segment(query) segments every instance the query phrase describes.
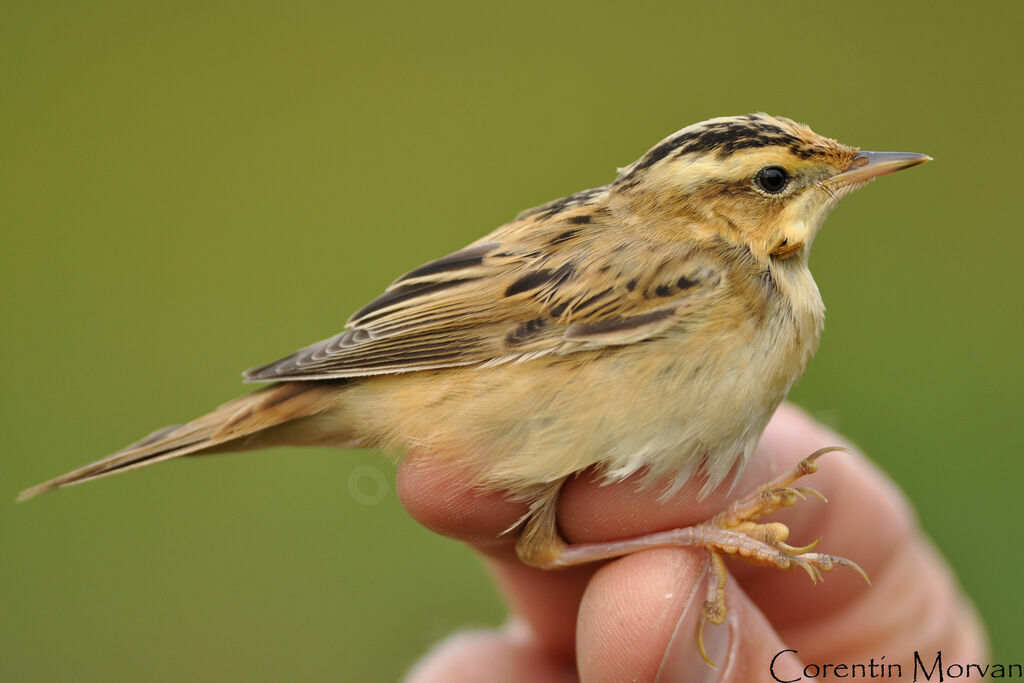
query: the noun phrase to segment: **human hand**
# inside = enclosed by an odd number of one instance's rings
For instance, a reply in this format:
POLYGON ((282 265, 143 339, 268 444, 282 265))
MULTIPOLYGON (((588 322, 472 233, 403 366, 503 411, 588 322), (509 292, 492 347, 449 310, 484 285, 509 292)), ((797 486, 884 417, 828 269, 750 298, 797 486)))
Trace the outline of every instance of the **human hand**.
MULTIPOLYGON (((700 659, 694 637, 704 599, 708 568, 707 553, 700 549, 656 548, 606 562, 549 572, 522 565, 514 551, 515 535, 499 536, 526 511, 497 494, 482 494, 457 481, 439 460, 412 453, 398 470, 398 491, 405 507, 426 527, 472 544, 484 555, 514 615, 503 629, 456 633, 429 653, 409 675, 409 682, 683 680, 739 681, 812 679, 826 665, 900 665, 907 681, 914 671, 914 651, 929 668, 941 650, 943 663, 983 663, 987 654, 983 629, 946 564, 920 530, 904 495, 872 464, 860 455, 824 455, 819 472, 805 481, 830 497, 828 505, 812 498, 771 516, 789 526, 795 546, 822 537, 821 551, 856 560, 874 582, 868 587, 855 572, 841 569, 827 574, 823 583, 811 586, 807 575, 729 561, 726 623, 705 626, 704 641, 717 670, 700 659)), ((699 503, 690 484, 668 503, 658 503, 658 489, 638 493, 631 481, 605 487, 583 475, 565 484, 559 503, 559 526, 568 542, 605 541, 703 522, 740 495, 792 467, 796 462, 822 446, 843 444, 843 440, 792 406, 783 405, 769 424, 749 464, 732 492, 723 487, 699 503)))

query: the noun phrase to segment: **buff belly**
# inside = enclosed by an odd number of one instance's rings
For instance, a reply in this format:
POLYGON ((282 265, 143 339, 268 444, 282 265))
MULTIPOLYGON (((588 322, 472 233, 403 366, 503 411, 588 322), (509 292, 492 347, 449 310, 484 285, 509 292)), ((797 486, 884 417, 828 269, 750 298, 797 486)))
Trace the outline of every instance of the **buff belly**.
MULTIPOLYGON (((706 476, 704 491, 710 491, 749 456, 757 439, 800 371, 766 374, 750 346, 730 348, 728 336, 717 344, 714 355, 680 347, 679 340, 671 336, 644 344, 577 353, 570 357, 545 357, 525 363, 378 377, 371 382, 354 384, 334 417, 350 425, 355 440, 363 445, 397 450, 420 449, 469 469, 483 486, 521 492, 595 466, 607 480, 619 480, 643 470, 647 482, 667 481, 667 495, 678 489, 700 467, 706 476)), ((778 347, 778 336, 764 342, 778 347)))

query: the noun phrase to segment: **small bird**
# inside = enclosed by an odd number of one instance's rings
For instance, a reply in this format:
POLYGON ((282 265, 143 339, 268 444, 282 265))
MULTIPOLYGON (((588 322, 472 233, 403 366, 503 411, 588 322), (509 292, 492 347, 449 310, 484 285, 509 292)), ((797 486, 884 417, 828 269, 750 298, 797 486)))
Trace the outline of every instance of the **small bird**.
POLYGON ((275 382, 185 424, 166 427, 104 459, 22 492, 20 498, 179 457, 289 445, 368 447, 400 452, 413 446, 464 471, 482 490, 503 491, 530 505, 516 530, 518 556, 529 565, 551 568, 608 558, 659 545, 702 546, 712 554, 712 575, 701 622, 721 623, 725 616, 723 554, 738 554, 763 565, 804 568, 815 580, 836 566, 859 567, 847 560, 788 545, 786 526, 756 520, 815 491, 791 484, 814 469, 821 450, 700 526, 630 539, 569 546, 559 535, 555 512, 560 489, 568 478, 589 468, 610 483, 638 474, 646 484, 662 486, 665 501, 696 477, 702 497, 741 471, 772 414, 802 374, 819 343, 825 307, 808 267, 809 250, 824 220, 841 198, 875 177, 931 160, 923 154, 859 151, 785 118, 755 114, 711 119, 682 129, 658 143, 607 185, 582 191, 524 212, 463 249, 409 271, 351 317, 342 333, 243 374, 247 382, 275 382))

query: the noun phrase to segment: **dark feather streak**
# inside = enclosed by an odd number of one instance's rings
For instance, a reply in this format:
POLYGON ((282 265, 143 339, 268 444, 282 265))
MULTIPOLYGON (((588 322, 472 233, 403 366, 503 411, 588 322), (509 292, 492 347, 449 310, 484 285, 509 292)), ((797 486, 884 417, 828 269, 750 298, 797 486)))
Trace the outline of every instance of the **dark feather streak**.
POLYGON ((573 264, 566 264, 556 269, 542 269, 529 272, 519 278, 506 289, 504 294, 507 297, 533 290, 550 283, 559 284, 573 275, 575 268, 573 264))
POLYGON ((434 282, 401 286, 387 291, 357 311, 351 318, 351 322, 355 323, 382 309, 419 297, 439 292, 453 287, 480 279, 481 278, 463 278, 448 281, 434 282))
POLYGON ((673 315, 673 310, 659 310, 624 318, 617 318, 589 323, 574 323, 567 332, 567 338, 578 336, 584 337, 612 333, 622 332, 642 327, 651 323, 667 319, 673 315))
POLYGON ((523 219, 536 216, 542 219, 546 219, 574 207, 586 205, 596 196, 607 190, 608 186, 606 185, 581 191, 525 211, 519 214, 516 218, 523 219))
POLYGON ((596 302, 608 296, 612 292, 612 288, 610 287, 598 292, 583 300, 574 306, 574 311, 582 311, 596 302))
POLYGON ((535 336, 545 329, 547 325, 546 321, 541 318, 536 318, 522 323, 512 332, 506 336, 506 341, 508 345, 516 345, 524 342, 535 336))
POLYGON ((429 262, 405 274, 395 282, 399 283, 410 279, 470 268, 482 264, 484 256, 500 245, 493 243, 486 243, 458 251, 441 258, 429 262))
POLYGON ((549 244, 553 246, 566 242, 579 234, 580 230, 578 229, 572 229, 563 232, 550 240, 549 244))
POLYGON ((690 278, 686 276, 681 276, 676 283, 676 287, 681 290, 684 290, 690 288, 699 284, 699 281, 690 278))

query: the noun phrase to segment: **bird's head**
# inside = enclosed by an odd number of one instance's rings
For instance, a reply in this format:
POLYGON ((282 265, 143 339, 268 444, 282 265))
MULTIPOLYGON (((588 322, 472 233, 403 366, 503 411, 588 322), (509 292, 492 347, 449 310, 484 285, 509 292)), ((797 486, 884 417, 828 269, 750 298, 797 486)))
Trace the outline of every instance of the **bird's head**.
POLYGON ((660 142, 637 161, 621 171, 611 190, 614 198, 627 203, 635 215, 652 217, 652 222, 679 225, 677 221, 659 221, 653 217, 666 212, 683 218, 697 236, 719 237, 748 246, 757 257, 783 259, 798 255, 805 257, 821 225, 840 199, 875 177, 928 161, 930 157, 921 154, 890 152, 865 152, 819 135, 806 126, 787 119, 761 114, 718 118, 689 126, 660 142))

